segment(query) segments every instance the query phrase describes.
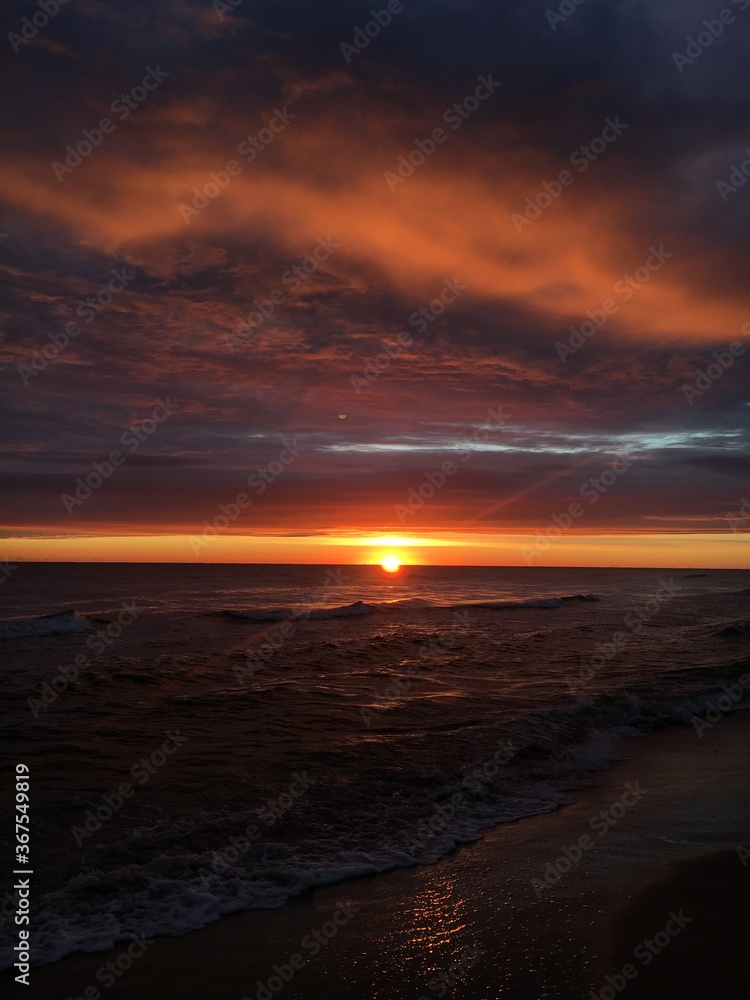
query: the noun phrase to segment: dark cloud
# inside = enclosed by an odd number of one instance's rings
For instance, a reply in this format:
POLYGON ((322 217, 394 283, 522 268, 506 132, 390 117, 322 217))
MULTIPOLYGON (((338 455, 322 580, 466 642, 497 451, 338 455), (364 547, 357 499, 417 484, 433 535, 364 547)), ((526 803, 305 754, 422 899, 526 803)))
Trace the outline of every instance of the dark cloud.
MULTIPOLYGON (((532 528, 566 505, 584 481, 621 449, 637 456, 632 470, 592 512, 586 529, 648 530, 712 523, 746 479, 748 411, 745 355, 690 402, 682 389, 735 340, 750 317, 745 267, 750 184, 723 201, 716 187, 750 146, 745 80, 750 11, 735 3, 736 22, 681 74, 672 59, 707 16, 701 4, 586 2, 553 31, 546 2, 411 2, 349 62, 340 50, 371 17, 372 6, 339 2, 243 3, 221 16, 210 3, 73 0, 15 54, 7 41, 4 81, 14 95, 2 112, 0 291, 3 376, 8 419, 2 439, 8 530, 160 527, 191 531, 295 438, 305 448, 238 529, 294 535, 302 518, 312 531, 396 526, 394 503, 487 422, 489 409, 504 405, 511 416, 409 529, 532 528), (67 515, 59 497, 166 396, 180 407, 81 509, 67 515), (107 115, 117 127, 59 181, 52 167, 107 115), (448 138, 391 192, 383 176, 442 126, 448 138), (454 131, 442 116, 489 75, 503 84, 454 131), (611 298, 617 311, 563 362, 557 349, 611 298), (512 221, 567 168, 574 178, 520 233, 512 221), (674 255, 627 297, 614 289, 661 246, 674 255), (570 157, 602 134, 607 118, 628 126, 581 170, 570 157), (125 266, 134 276, 89 323, 80 312, 125 266), (233 159, 242 168, 186 222, 183 210, 233 159), (280 113, 291 117, 249 163, 237 150, 244 137, 256 136, 280 113), (82 331, 47 363, 40 352, 72 321, 82 331), (149 67, 161 67, 169 76, 142 99, 136 91, 149 67), (308 272, 296 272, 326 238, 339 245, 308 272), (447 281, 467 287, 446 309, 437 300, 447 281), (137 105, 120 121, 111 104, 131 90, 137 105), (239 320, 269 309, 261 324, 237 338, 239 320), (427 323, 412 319, 433 302, 427 323)), ((14 0, 3 9, 4 34, 17 31, 32 7, 14 0)))

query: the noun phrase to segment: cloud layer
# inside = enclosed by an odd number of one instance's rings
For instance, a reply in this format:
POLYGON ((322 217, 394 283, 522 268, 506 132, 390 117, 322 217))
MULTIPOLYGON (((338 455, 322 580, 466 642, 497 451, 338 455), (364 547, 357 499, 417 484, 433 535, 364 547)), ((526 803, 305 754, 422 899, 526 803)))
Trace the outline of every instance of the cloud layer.
MULTIPOLYGON (((729 345, 749 342, 750 300, 745 270, 750 193, 738 182, 750 142, 744 87, 750 10, 731 2, 734 19, 692 62, 678 64, 708 15, 700 4, 586 2, 562 20, 548 17, 545 3, 523 2, 507 12, 488 2, 410 2, 374 27, 369 7, 340 3, 146 4, 72 0, 28 41, 7 43, 5 82, 16 98, 3 112, 3 162, 0 166, 3 376, 8 417, 3 448, 5 533, 193 531, 244 488, 253 499, 231 530, 270 533, 401 529, 397 506, 446 460, 460 463, 457 474, 407 522, 409 531, 534 531, 575 499, 588 481, 625 454, 633 465, 588 511, 585 531, 726 531, 724 516, 747 490, 747 354, 729 345), (169 397, 178 408, 84 500, 68 511, 63 498, 169 397)), ((12 3, 4 10, 5 34, 16 34, 35 7, 12 3)))

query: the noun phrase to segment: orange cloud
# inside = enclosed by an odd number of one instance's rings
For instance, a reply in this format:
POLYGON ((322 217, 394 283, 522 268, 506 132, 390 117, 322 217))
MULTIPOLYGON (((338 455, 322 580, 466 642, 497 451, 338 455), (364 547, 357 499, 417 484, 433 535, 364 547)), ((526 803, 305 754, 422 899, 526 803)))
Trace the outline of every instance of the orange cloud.
POLYGON ((660 233, 637 237, 631 230, 632 196, 626 185, 616 192, 596 190, 585 173, 535 222, 518 234, 510 219, 536 191, 536 179, 555 176, 548 156, 525 151, 492 155, 492 177, 483 158, 481 170, 474 166, 481 152, 469 131, 454 133, 415 174, 391 192, 382 175, 412 148, 393 137, 401 123, 382 118, 370 121, 364 137, 330 114, 306 119, 305 100, 293 109, 296 117, 250 165, 235 150, 241 139, 261 126, 224 114, 221 144, 214 135, 208 144, 194 114, 210 118, 210 100, 206 98, 191 107, 181 100, 161 110, 144 108, 74 172, 58 185, 48 165, 26 155, 0 167, 0 184, 15 191, 19 203, 67 224, 77 239, 157 269, 164 264, 160 244, 196 239, 241 244, 246 235, 266 234, 296 260, 306 255, 319 236, 330 233, 342 246, 335 267, 378 275, 403 293, 427 298, 444 278, 458 276, 478 298, 508 302, 537 313, 545 326, 578 326, 608 298, 617 301, 618 311, 599 336, 729 342, 750 315, 750 300, 746 292, 713 291, 711 281, 695 281, 701 254, 660 233), (179 210, 234 158, 243 168, 199 215, 186 224, 179 210), (649 281, 637 287, 629 301, 615 293, 617 282, 644 265, 653 244, 673 255, 649 281), (138 155, 145 143, 150 156, 138 155))

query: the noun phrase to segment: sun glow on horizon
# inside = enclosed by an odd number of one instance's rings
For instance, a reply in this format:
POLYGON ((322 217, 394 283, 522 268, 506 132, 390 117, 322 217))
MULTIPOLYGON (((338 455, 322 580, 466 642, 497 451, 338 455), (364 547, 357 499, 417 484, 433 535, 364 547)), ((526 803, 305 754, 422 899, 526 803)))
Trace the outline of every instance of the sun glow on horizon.
MULTIPOLYGON (((0 560, 15 566, 23 562, 128 562, 132 563, 373 565, 380 567, 384 558, 393 554, 403 567, 425 565, 461 566, 484 565, 528 567, 523 547, 533 547, 538 538, 529 533, 457 532, 449 529, 417 539, 380 534, 345 536, 222 535, 196 554, 191 534, 159 533, 42 534, 38 531, 25 535, 15 528, 0 540, 0 560)), ((551 545, 534 566, 723 569, 747 569, 750 532, 686 533, 611 531, 607 533, 571 534, 551 545)))
POLYGON ((397 556, 390 554, 382 558, 380 565, 387 573, 397 573, 401 567, 401 563, 397 556))

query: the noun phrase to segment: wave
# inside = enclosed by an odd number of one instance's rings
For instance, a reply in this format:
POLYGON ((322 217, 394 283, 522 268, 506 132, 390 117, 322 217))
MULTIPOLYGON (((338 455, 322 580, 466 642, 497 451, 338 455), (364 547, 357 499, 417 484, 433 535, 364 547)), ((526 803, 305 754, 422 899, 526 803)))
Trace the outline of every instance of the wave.
POLYGON ((601 600, 598 596, 592 594, 586 595, 577 594, 569 596, 533 599, 522 601, 476 602, 461 605, 461 607, 479 608, 491 610, 540 609, 550 609, 564 607, 566 602, 593 602, 601 600))
POLYGON ((540 599, 523 601, 483 602, 482 603, 472 602, 461 606, 463 607, 476 609, 495 610, 538 609, 549 609, 565 607, 563 598, 544 598, 540 599))
POLYGON ((263 609, 242 611, 226 609, 214 614, 232 621, 261 623, 294 620, 322 620, 359 617, 379 612, 387 612, 397 610, 418 610, 473 609, 499 610, 534 609, 550 609, 564 607, 567 602, 592 602, 601 600, 597 595, 579 595, 507 601, 476 601, 453 604, 437 604, 423 598, 411 598, 382 602, 367 602, 360 600, 344 606, 329 608, 312 608, 305 610, 287 608, 275 609, 263 609))
MULTIPOLYGON (((598 597, 590 594, 522 600, 469 602, 456 604, 440 605, 421 598, 411 598, 380 603, 358 600, 347 605, 327 608, 311 608, 303 610, 289 608, 263 609, 242 611, 226 609, 213 614, 231 621, 254 623, 309 620, 320 621, 363 617, 379 612, 392 612, 396 610, 422 611, 466 608, 490 610, 551 609, 563 607, 566 602, 585 601, 599 601, 598 597)), ((90 618, 73 610, 66 611, 32 618, 23 618, 0 621, 0 640, 44 637, 88 632, 95 628, 90 618)))
POLYGON ((58 613, 32 618, 24 618, 0 621, 0 640, 4 640, 72 634, 92 631, 94 626, 89 619, 73 610, 67 610, 58 613))
POLYGON ((261 622, 295 620, 323 620, 363 616, 371 614, 375 607, 360 600, 348 605, 333 608, 313 609, 302 611, 291 609, 280 609, 249 611, 240 611, 226 610, 219 612, 221 616, 234 621, 261 622))
MULTIPOLYGON (((591 775, 620 759, 618 748, 623 738, 671 724, 689 724, 694 716, 705 711, 723 683, 737 682, 737 668, 705 671, 706 690, 678 697, 664 697, 658 683, 625 689, 617 694, 584 699, 568 706, 530 712, 493 733, 495 751, 450 776, 443 774, 429 783, 400 781, 398 795, 389 794, 382 784, 366 781, 350 784, 346 805, 350 810, 345 831, 308 831, 304 841, 252 843, 242 832, 260 821, 255 810, 222 817, 220 832, 213 821, 192 815, 183 834, 166 820, 138 828, 119 841, 113 863, 99 857, 96 869, 75 875, 66 886, 37 901, 32 945, 36 965, 57 961, 69 953, 103 951, 134 936, 178 936, 200 928, 228 913, 280 907, 306 890, 359 876, 438 861, 461 845, 477 841, 489 827, 553 811, 571 802, 570 789, 584 786, 591 775), (142 862, 146 849, 168 841, 171 847, 142 862)), ((13 964, 11 944, 0 952, 0 968, 13 964)))

